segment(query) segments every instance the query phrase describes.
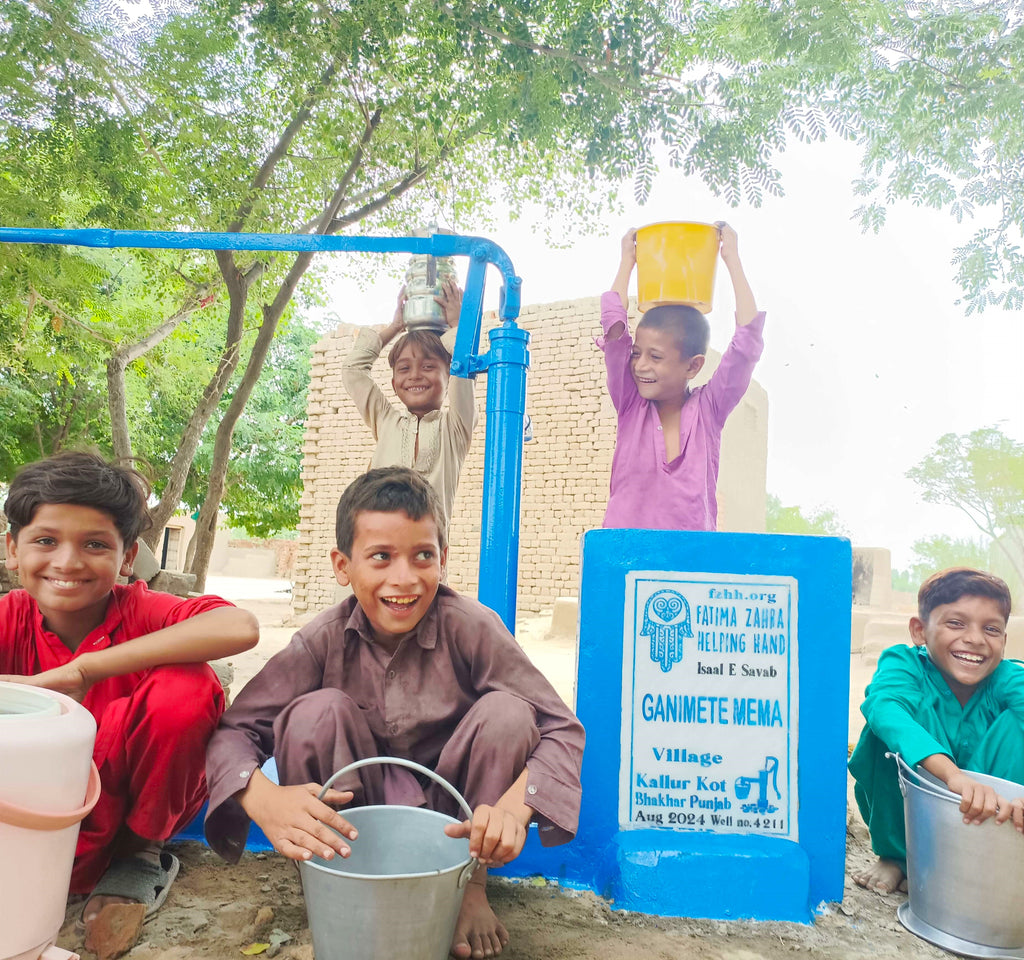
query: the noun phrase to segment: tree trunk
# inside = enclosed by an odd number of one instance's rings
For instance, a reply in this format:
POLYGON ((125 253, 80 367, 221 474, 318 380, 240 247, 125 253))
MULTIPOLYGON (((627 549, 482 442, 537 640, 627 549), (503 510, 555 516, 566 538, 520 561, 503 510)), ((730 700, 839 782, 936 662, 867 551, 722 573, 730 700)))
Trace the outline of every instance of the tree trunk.
POLYGON ((126 459, 131 457, 132 453, 126 406, 125 372, 128 360, 119 352, 115 352, 107 360, 108 405, 113 452, 116 459, 126 459))
POLYGON ((205 592, 205 583, 217 527, 219 510, 219 501, 213 501, 212 509, 207 509, 211 502, 207 497, 200 509, 196 524, 195 532, 188 546, 185 571, 197 575, 192 590, 196 592, 205 592), (208 544, 205 556, 201 558, 200 551, 204 544, 208 544), (202 570, 197 569, 197 560, 202 562, 202 570))
POLYGON ((125 372, 129 363, 141 357, 169 336, 183 319, 200 306, 209 289, 206 284, 198 286, 186 299, 180 309, 141 340, 118 347, 107 360, 108 409, 111 423, 111 438, 115 458, 130 458, 132 454, 126 404, 125 372))
POLYGON ((193 562, 197 539, 195 530, 188 542, 182 567, 183 572, 190 573, 193 562))
POLYGON ((206 496, 201 507, 195 535, 196 548, 190 572, 196 575, 195 590, 203 592, 213 546, 219 508, 225 492, 234 429, 261 374, 281 316, 294 293, 295 288, 313 260, 313 253, 303 253, 298 256, 271 304, 264 307, 264 319, 249 357, 244 374, 217 429, 213 457, 206 496))
POLYGON ((1022 558, 1024 558, 1024 544, 1022 540, 1020 528, 1009 526, 1002 536, 994 536, 993 540, 1009 562, 1020 582, 1024 584, 1024 570, 1021 566, 1022 558), (1008 546, 1005 540, 1010 540, 1008 546))
POLYGON ((231 251, 217 251, 216 255, 229 293, 230 304, 225 345, 216 370, 187 424, 168 470, 168 480, 159 503, 150 511, 154 526, 141 538, 155 551, 167 522, 179 508, 187 477, 204 430, 227 388, 239 362, 245 307, 252 280, 262 272, 262 264, 258 271, 254 266, 246 275, 238 272, 231 251))
MULTIPOLYGON (((216 518, 225 490, 234 429, 260 376, 281 316, 292 298, 299 281, 313 261, 313 253, 309 252, 297 256, 271 303, 263 307, 263 322, 247 363, 245 373, 218 428, 207 491, 197 524, 195 556, 191 570, 196 576, 195 590, 204 590, 216 524, 216 518)), ((315 233, 324 235, 336 232, 345 223, 337 216, 353 180, 362 164, 366 147, 380 123, 382 113, 378 110, 369 118, 361 140, 320 217, 315 233)), ((418 170, 389 193, 389 199, 408 190, 426 174, 418 170)))

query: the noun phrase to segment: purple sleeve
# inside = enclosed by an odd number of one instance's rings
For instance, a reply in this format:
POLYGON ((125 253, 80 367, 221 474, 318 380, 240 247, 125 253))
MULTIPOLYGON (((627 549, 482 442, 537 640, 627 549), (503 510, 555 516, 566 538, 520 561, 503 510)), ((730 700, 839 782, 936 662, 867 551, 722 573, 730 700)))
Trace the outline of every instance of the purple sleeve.
POLYGON ((719 424, 723 424, 730 413, 738 403, 749 386, 755 366, 763 350, 763 328, 766 314, 762 311, 747 325, 737 326, 717 368, 702 392, 705 401, 711 414, 719 424))
POLYGON ((633 343, 629 333, 627 313, 618 294, 613 291, 608 291, 601 295, 601 323, 604 334, 595 341, 598 347, 603 351, 606 368, 608 391, 617 412, 621 412, 625 407, 640 398, 630 370, 630 359, 633 343), (625 328, 624 332, 619 338, 612 340, 607 339, 608 331, 617 323, 622 323, 625 328))
POLYGON ((527 761, 528 777, 526 803, 535 810, 542 845, 556 845, 571 840, 577 829, 581 795, 580 774, 585 735, 582 725, 546 679, 529 659, 492 611, 481 608, 483 621, 463 624, 469 629, 458 630, 458 642, 468 660, 473 688, 481 695, 489 690, 501 690, 524 700, 534 708, 540 741, 527 761))
POLYGON ((273 723, 278 714, 296 698, 323 686, 323 665, 300 630, 285 648, 272 657, 254 678, 246 684, 223 715, 207 747, 206 775, 209 792, 209 804, 205 822, 205 833, 212 849, 229 862, 237 862, 243 851, 250 820, 234 796, 248 784, 253 773, 274 753, 273 723))

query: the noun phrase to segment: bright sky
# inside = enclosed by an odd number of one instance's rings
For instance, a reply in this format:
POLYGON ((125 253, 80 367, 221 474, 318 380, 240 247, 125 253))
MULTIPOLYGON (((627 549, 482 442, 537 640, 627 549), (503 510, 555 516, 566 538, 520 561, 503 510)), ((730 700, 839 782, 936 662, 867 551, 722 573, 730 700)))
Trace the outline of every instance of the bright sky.
MULTIPOLYGON (((1012 437, 1024 440, 1024 326, 1019 315, 998 308, 965 318, 950 261, 954 246, 968 238, 977 224, 958 225, 947 213, 902 205, 890 210, 887 225, 879 235, 863 234, 851 215, 860 202, 849 186, 858 173, 856 148, 844 143, 793 146, 780 160, 786 197, 768 198, 761 208, 729 208, 698 181, 665 171, 643 208, 628 201, 624 216, 608 221, 606 235, 578 237, 569 249, 552 249, 524 223, 505 224, 489 235, 507 251, 523 281, 524 305, 596 295, 609 287, 618 263, 619 239, 628 227, 664 220, 728 221, 738 230, 740 255, 761 309, 766 309, 765 352, 754 375, 769 394, 768 491, 806 512, 820 506, 834 506, 856 545, 890 547, 894 566, 908 566, 914 540, 927 535, 977 536, 972 524, 957 511, 923 503, 917 486, 903 476, 946 431, 964 432, 997 423, 1012 437)), ((335 286, 338 319, 381 324, 391 317, 398 283, 386 277, 362 291, 350 280, 335 286)), ((722 350, 731 334, 733 300, 727 272, 719 266, 712 320, 712 346, 722 350)), ((499 276, 492 270, 487 283, 493 307, 499 276)))

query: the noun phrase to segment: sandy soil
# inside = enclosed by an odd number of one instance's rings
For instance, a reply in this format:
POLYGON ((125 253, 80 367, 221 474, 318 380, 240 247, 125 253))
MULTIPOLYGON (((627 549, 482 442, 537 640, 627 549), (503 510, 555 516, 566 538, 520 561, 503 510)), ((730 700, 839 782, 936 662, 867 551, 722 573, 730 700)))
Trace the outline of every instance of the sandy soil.
MULTIPOLYGON (((629 957, 716 960, 782 960, 796 953, 821 960, 862 960, 899 954, 907 960, 948 956, 904 931, 894 913, 903 896, 880 897, 848 883, 843 904, 830 904, 813 925, 772 922, 727 922, 657 917, 619 911, 596 896, 546 885, 492 879, 489 885, 490 901, 510 932, 511 943, 502 955, 512 960, 608 960, 629 957)), ((142 941, 127 955, 132 960, 236 960, 249 944, 270 942, 278 930, 290 938, 276 955, 283 960, 314 960, 299 879, 291 863, 274 854, 246 854, 238 867, 228 866, 200 843, 191 842, 174 845, 183 867, 162 910, 145 927, 142 941), (260 907, 270 907, 273 917, 258 930, 253 924, 260 907)), ((71 906, 58 945, 90 957, 73 926, 78 906, 71 906)), ((860 864, 868 860, 866 840, 855 833, 850 839, 848 864, 860 864)))
MULTIPOLYGON (((828 904, 814 924, 731 922, 656 917, 620 911, 596 896, 551 885, 492 879, 488 887, 492 905, 511 933, 511 942, 503 955, 511 960, 609 960, 625 957, 725 960, 776 960, 797 953, 816 958, 859 960, 900 954, 909 960, 949 956, 903 930, 894 913, 905 895, 879 896, 847 882, 843 904, 828 904)), ((277 855, 247 853, 239 866, 228 866, 200 843, 187 842, 173 845, 183 867, 161 911, 146 924, 141 942, 127 955, 132 960, 236 960, 249 944, 286 940, 275 954, 283 960, 313 960, 311 941, 298 876, 293 864, 277 855), (258 929, 253 923, 263 907, 262 916, 267 919, 258 929)), ((545 638, 549 617, 532 617, 518 624, 517 637, 563 696, 572 703, 573 643, 566 638, 545 638)), ((232 660, 235 691, 292 635, 287 599, 238 601, 261 618, 261 642, 258 650, 232 660)), ((871 859, 866 830, 855 814, 849 818, 847 868, 866 865, 871 859)), ((57 945, 91 958, 73 923, 82 906, 71 905, 57 945)))

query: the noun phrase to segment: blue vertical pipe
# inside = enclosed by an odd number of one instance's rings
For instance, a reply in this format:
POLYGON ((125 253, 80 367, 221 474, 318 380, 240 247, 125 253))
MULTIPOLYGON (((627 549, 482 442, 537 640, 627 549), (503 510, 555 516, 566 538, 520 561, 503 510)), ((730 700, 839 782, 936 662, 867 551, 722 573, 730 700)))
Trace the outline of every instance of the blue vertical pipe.
POLYGON ((515 631, 518 570, 521 486, 526 385, 526 374, 529 367, 529 332, 509 321, 488 333, 490 341, 486 407, 486 431, 478 597, 481 602, 497 612, 511 633, 515 631))
POLYGON ((487 262, 481 250, 475 249, 471 255, 463 297, 450 372, 454 375, 466 378, 475 378, 476 373, 485 368, 477 355, 481 325, 487 262))

